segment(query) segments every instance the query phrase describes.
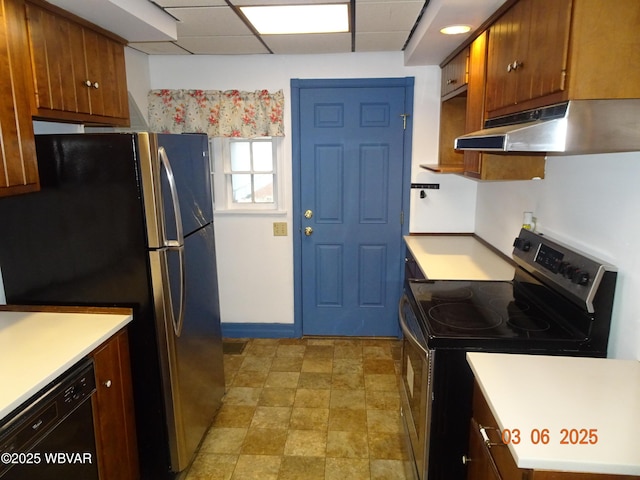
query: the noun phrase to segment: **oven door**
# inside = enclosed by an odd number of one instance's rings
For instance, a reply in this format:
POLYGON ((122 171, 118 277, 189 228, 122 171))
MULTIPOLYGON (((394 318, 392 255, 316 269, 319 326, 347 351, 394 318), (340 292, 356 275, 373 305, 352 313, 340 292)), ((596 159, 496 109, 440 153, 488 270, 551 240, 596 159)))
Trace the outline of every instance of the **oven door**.
POLYGON ((428 350, 426 341, 420 327, 416 316, 406 295, 403 295, 399 305, 399 321, 403 333, 402 352, 402 381, 401 396, 403 421, 411 443, 411 448, 419 480, 425 480, 428 469, 428 451, 431 417, 431 407, 433 399, 432 384, 435 351, 428 350))

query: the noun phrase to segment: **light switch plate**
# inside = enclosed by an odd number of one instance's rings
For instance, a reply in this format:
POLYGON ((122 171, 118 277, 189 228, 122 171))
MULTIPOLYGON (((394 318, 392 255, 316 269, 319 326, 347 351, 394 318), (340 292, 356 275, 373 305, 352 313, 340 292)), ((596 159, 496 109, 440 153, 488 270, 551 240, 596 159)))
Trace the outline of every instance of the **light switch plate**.
POLYGON ((274 222, 273 225, 273 235, 276 236, 287 236, 287 223, 285 222, 274 222))

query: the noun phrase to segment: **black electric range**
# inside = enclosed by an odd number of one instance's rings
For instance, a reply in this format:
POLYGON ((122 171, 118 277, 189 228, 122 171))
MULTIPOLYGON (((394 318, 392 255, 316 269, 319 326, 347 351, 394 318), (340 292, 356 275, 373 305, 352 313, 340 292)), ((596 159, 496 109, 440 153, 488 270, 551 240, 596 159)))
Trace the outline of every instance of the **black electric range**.
POLYGON ((475 351, 601 357, 606 357, 617 273, 615 267, 543 235, 522 229, 515 241, 512 257, 516 265, 513 281, 430 280, 418 277, 419 270, 409 257, 406 270, 405 293, 399 304, 400 323, 404 334, 402 358, 402 401, 403 419, 411 441, 411 448, 419 480, 465 480, 469 425, 471 414, 473 376, 466 362, 466 351, 475 351))
POLYGON ((496 351, 558 353, 581 352, 590 356, 606 356, 616 276, 614 267, 538 234, 523 229, 514 246, 513 260, 518 264, 513 281, 480 281, 408 279, 405 290, 415 309, 429 348, 454 348, 496 351))

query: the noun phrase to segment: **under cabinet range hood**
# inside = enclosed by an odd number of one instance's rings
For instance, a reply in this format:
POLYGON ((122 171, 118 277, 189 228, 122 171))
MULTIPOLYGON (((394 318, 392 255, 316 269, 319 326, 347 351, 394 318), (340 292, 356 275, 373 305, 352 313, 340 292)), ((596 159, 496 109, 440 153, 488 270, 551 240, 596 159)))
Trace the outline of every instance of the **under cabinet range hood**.
POLYGON ((608 99, 604 100, 573 100, 562 103, 487 120, 484 129, 458 137, 454 143, 454 149, 494 152, 531 152, 555 154, 580 154, 640 151, 640 99, 608 99))

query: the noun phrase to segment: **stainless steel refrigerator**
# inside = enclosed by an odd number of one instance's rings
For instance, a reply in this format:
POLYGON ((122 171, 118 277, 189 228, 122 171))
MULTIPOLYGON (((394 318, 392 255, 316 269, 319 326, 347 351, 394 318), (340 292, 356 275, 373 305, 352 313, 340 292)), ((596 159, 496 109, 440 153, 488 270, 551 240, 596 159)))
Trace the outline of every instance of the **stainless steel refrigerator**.
POLYGON ((136 419, 142 477, 150 479, 172 478, 187 466, 220 405, 225 390, 215 252, 213 210, 207 137, 203 135, 125 134, 38 135, 35 140, 42 188, 40 192, 0 199, 0 264, 8 303, 72 305, 131 306, 135 315, 130 327, 130 344, 136 419))

